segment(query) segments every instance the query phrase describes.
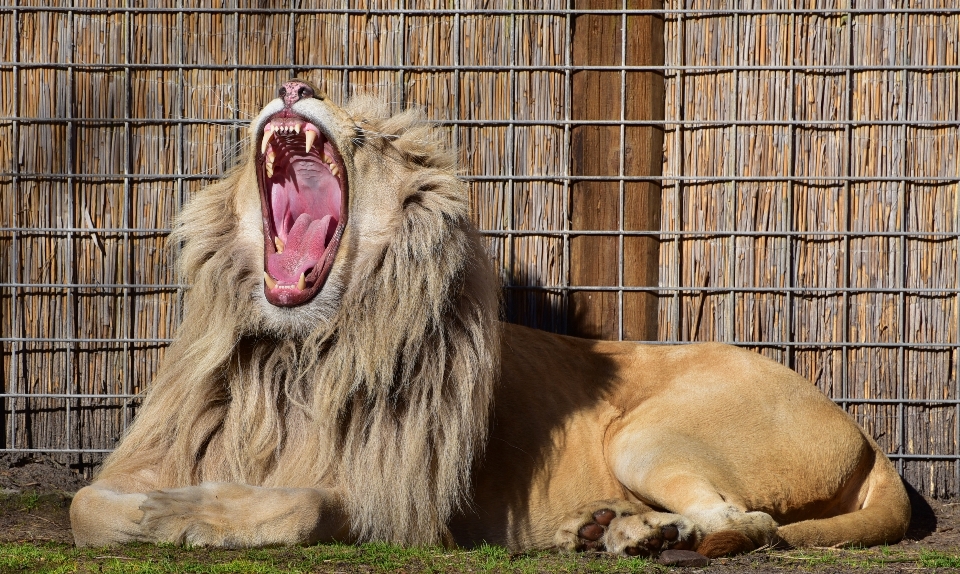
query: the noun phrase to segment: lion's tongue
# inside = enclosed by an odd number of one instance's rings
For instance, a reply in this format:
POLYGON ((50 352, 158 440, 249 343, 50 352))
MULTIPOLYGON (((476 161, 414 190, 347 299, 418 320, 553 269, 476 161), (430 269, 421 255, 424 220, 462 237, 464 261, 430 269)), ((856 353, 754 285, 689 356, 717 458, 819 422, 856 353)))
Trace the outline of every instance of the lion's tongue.
POLYGON ((313 219, 309 213, 301 213, 287 235, 286 242, 282 253, 269 254, 267 262, 267 269, 271 276, 281 284, 291 284, 297 282, 302 273, 308 273, 320 260, 324 252, 328 239, 329 231, 334 228, 336 223, 331 215, 326 215, 319 219, 313 219))

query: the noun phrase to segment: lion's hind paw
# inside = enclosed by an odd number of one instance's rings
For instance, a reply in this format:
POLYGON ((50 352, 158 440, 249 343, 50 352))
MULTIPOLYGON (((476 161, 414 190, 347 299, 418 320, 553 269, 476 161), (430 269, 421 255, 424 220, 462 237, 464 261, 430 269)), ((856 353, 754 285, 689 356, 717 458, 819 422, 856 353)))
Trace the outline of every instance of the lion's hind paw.
POLYGON ((647 509, 644 506, 619 499, 611 499, 597 501, 583 506, 567 515, 555 537, 555 545, 562 550, 571 551, 605 550, 603 538, 610 524, 614 519, 624 516, 630 516, 647 509))
POLYGON ((694 549, 701 538, 700 529, 690 520, 680 515, 654 511, 645 505, 621 500, 602 500, 584 506, 568 515, 555 537, 556 547, 568 551, 602 551, 625 556, 654 556, 667 549, 694 549))
POLYGON ((614 554, 629 556, 655 556, 668 549, 694 549, 700 538, 700 530, 691 520, 677 514, 650 511, 642 514, 619 517, 608 527, 603 539, 607 551, 614 554))

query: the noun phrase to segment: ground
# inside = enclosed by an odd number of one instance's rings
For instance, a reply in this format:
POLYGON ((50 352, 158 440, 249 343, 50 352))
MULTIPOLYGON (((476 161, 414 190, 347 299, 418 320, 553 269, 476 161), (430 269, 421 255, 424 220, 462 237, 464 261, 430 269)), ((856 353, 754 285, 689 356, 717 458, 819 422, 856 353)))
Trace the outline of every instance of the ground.
MULTIPOLYGON (((439 550, 432 553, 398 556, 396 551, 387 551, 386 556, 375 548, 332 547, 317 551, 298 549, 276 549, 253 554, 242 551, 194 551, 180 555, 176 549, 145 547, 109 553, 79 554, 68 546, 72 541, 68 512, 70 495, 88 482, 69 468, 40 458, 7 453, 0 456, 0 547, 6 543, 6 555, 0 550, 0 570, 7 572, 13 552, 22 552, 23 545, 18 547, 10 543, 27 543, 69 557, 67 571, 87 572, 110 571, 109 560, 169 560, 171 565, 164 571, 193 571, 193 563, 210 564, 260 562, 252 571, 273 571, 263 564, 280 564, 279 571, 286 571, 284 565, 294 571, 339 572, 367 572, 402 569, 447 572, 478 569, 482 571, 638 571, 627 562, 598 555, 584 555, 577 557, 554 557, 548 553, 513 556, 503 554, 501 563, 494 561, 492 568, 486 566, 489 556, 478 562, 467 553, 456 555, 439 550)), ((960 564, 960 502, 929 499, 913 493, 914 517, 906 538, 898 544, 879 549, 855 550, 822 549, 811 551, 780 551, 764 550, 747 555, 717 560, 701 571, 723 573, 797 571, 835 573, 859 570, 884 573, 929 571, 956 572, 960 564)), ((33 571, 46 558, 40 557, 28 565, 29 557, 25 557, 22 571, 33 571)), ((659 566, 649 565, 639 571, 661 571, 659 566)))

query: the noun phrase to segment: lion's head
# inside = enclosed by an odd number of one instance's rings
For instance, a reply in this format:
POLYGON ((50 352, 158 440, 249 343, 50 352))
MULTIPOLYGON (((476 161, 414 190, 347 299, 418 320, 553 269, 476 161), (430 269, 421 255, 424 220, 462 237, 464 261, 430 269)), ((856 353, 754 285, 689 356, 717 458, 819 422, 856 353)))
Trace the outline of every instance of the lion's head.
POLYGON ((334 486, 343 491, 358 537, 410 543, 436 542, 451 512, 466 498, 473 457, 483 448, 494 381, 499 369, 498 282, 470 218, 466 185, 456 177, 454 162, 435 129, 414 110, 390 116, 386 105, 372 98, 358 98, 342 109, 301 80, 289 81, 249 126, 250 141, 241 163, 229 176, 195 196, 181 216, 175 238, 182 242, 180 264, 189 284, 183 323, 155 378, 138 418, 102 472, 150 457, 164 456, 163 482, 170 486, 207 480, 290 486, 334 486))

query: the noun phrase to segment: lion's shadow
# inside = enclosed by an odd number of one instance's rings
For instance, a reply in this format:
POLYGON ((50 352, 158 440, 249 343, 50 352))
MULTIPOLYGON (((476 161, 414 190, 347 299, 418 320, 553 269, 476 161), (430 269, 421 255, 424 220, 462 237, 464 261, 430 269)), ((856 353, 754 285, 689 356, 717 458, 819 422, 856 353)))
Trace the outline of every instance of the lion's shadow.
MULTIPOLYGON (((470 547, 485 542, 495 544, 509 544, 512 536, 533 535, 517 531, 525 522, 516 518, 531 515, 531 493, 539 490, 537 484, 550 478, 543 475, 551 459, 558 455, 557 450, 567 439, 566 434, 579 412, 589 409, 609 396, 607 387, 616 377, 597 374, 595 386, 587 389, 578 388, 574 390, 558 381, 521 380, 512 382, 513 392, 497 394, 491 426, 491 437, 484 456, 477 460, 475 478, 484 477, 475 487, 486 493, 463 510, 464 518, 473 515, 466 523, 454 520, 452 530, 459 545, 470 547), (482 532, 472 531, 468 523, 481 524, 494 529, 482 532), (496 460, 500 466, 491 467, 490 460, 496 460)), ((522 280, 502 277, 504 285, 501 315, 505 321, 562 335, 583 335, 576 308, 564 290, 553 290, 537 285, 529 275, 522 280)), ((603 356, 591 357, 591 367, 609 373, 614 372, 615 364, 603 356)))
POLYGON ((546 287, 541 284, 537 271, 531 267, 522 274, 502 274, 503 292, 503 303, 502 314, 505 321, 558 334, 575 336, 590 339, 616 339, 620 337, 627 340, 654 341, 658 336, 657 313, 659 302, 656 295, 651 293, 627 291, 621 294, 614 290, 593 290, 589 287, 546 287))
POLYGON ((559 334, 572 334, 578 332, 575 323, 571 324, 570 310, 571 306, 568 293, 561 290, 552 290, 528 281, 511 277, 503 280, 503 313, 504 321, 559 334))
POLYGON ((935 511, 930 504, 914 487, 904 480, 903 483, 910 499, 912 512, 910 523, 904 538, 907 540, 918 541, 923 539, 937 531, 938 521, 935 511))

